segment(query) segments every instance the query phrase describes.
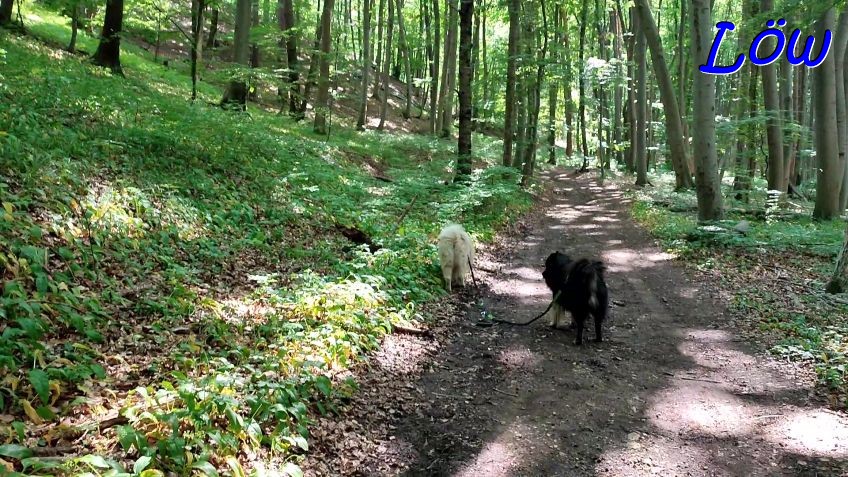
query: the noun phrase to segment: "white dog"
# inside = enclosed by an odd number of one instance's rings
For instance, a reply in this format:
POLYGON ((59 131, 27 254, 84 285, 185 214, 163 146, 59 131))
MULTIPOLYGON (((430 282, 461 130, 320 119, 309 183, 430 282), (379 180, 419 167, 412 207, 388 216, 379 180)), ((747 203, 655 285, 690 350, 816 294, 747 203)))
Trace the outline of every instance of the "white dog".
POLYGON ((475 248, 471 238, 459 224, 448 224, 440 233, 438 239, 439 258, 446 289, 449 293, 453 290, 451 284, 455 282, 464 287, 465 277, 473 263, 475 248))

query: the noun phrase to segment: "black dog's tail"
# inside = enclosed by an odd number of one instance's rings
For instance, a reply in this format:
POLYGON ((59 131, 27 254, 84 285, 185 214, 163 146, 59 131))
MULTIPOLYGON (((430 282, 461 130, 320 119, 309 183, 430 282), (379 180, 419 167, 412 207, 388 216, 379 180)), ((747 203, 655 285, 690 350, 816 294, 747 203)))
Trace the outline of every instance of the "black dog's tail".
POLYGON ((598 296, 598 291, 600 283, 603 279, 603 274, 606 269, 605 265, 599 261, 592 261, 585 259, 581 259, 575 264, 571 273, 583 285, 584 289, 588 291, 588 301, 590 308, 597 309, 599 305, 598 296))

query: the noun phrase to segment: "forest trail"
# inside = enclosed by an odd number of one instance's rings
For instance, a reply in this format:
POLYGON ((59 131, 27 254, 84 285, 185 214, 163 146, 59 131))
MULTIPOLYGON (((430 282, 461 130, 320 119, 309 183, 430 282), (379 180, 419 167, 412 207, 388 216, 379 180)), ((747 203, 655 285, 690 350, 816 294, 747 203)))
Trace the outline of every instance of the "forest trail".
MULTIPOLYGON (((707 286, 696 281, 656 247, 650 236, 630 219, 625 197, 613 187, 599 185, 587 175, 576 177, 558 169, 546 176, 553 184, 523 232, 484 252, 479 267, 501 271, 490 276, 478 271, 483 282, 466 314, 436 334, 436 341, 396 336, 389 338, 364 381, 360 403, 389 400, 388 409, 355 412, 344 425, 355 434, 379 430, 357 469, 336 467, 336 471, 361 475, 545 476, 716 475, 753 476, 796 475, 848 475, 848 419, 811 400, 813 381, 755 351, 738 336, 729 315, 707 286), (551 297, 540 276, 545 257, 556 250, 605 260, 612 304, 604 342, 573 346, 574 333, 550 330, 542 319, 527 327, 476 327, 482 311, 510 321, 524 322, 544 309, 551 297)), ((338 457, 319 437, 317 446, 329 468, 338 457)), ((595 336, 590 325, 587 338, 595 336)))

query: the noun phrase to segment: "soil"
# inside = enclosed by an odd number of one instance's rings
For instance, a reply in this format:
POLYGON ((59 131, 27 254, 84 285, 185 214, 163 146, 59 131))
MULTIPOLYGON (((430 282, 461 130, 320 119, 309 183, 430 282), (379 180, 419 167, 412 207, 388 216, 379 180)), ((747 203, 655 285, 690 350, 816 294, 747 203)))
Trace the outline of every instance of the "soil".
POLYGON ((591 175, 574 176, 559 169, 545 176, 549 185, 536 210, 492 246, 485 247, 477 264, 478 284, 428 309, 438 317, 432 338, 391 335, 368 365, 356 370, 362 387, 341 415, 320 420, 310 440, 311 452, 302 464, 307 475, 604 476, 658 475, 669 476, 848 476, 848 416, 827 409, 815 396, 815 379, 801 368, 775 361, 739 334, 744 317, 731 317, 714 288, 657 248, 652 238, 631 221, 623 191, 598 183, 591 175), (574 332, 551 330, 543 319, 525 328, 497 325, 486 329, 475 325, 484 314, 522 323, 545 309, 551 297, 540 276, 546 256, 554 250, 605 260, 612 304, 603 343, 595 343, 593 327, 588 325, 586 345, 574 346, 574 332))

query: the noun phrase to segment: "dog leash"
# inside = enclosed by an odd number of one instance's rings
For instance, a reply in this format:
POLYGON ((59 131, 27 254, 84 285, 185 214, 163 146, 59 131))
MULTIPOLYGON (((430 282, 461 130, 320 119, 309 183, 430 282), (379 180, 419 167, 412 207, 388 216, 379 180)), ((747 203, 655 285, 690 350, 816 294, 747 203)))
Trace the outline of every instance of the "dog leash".
POLYGON ((540 314, 529 321, 522 323, 518 323, 494 318, 490 320, 479 320, 475 325, 482 327, 491 327, 494 323, 498 323, 507 324, 513 326, 525 326, 529 325, 538 320, 547 314, 560 296, 562 292, 561 290, 556 293, 551 301, 545 311, 540 314))

